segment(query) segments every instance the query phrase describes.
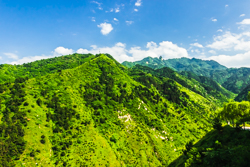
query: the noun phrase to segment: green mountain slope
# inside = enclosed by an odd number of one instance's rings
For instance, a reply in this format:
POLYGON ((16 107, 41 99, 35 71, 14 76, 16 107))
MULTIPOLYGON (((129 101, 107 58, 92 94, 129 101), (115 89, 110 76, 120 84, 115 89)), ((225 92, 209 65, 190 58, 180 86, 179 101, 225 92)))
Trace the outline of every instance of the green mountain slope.
POLYGON ((248 94, 250 91, 250 85, 249 85, 243 89, 235 98, 235 101, 240 101, 238 102, 243 101, 247 101, 248 99, 248 94))
POLYGON ((155 76, 155 81, 160 82, 161 88, 156 85, 148 85, 144 82, 135 82, 137 76, 130 77, 122 67, 114 60, 104 55, 100 55, 90 59, 76 68, 63 70, 48 75, 31 78, 16 78, 14 83, 1 84, 0 101, 0 135, 0 142, 1 146, 0 153, 0 162, 2 166, 42 166, 166 166, 182 154, 182 150, 186 143, 192 140, 197 141, 211 129, 211 119, 217 107, 213 102, 179 84, 172 79, 164 77, 160 80, 155 76))
POLYGON ((94 55, 90 54, 74 54, 72 55, 63 56, 47 59, 45 59, 33 62, 20 65, 16 65, 2 64, 0 66, 0 84, 2 84, 8 82, 14 82, 16 78, 22 77, 26 77, 31 78, 39 76, 43 76, 47 74, 56 72, 65 69, 69 69, 74 68, 95 57, 94 55))
MULTIPOLYGON (((226 71, 228 72, 227 76, 231 76, 224 82, 223 82, 222 86, 231 91, 238 94, 239 93, 246 87, 250 84, 250 68, 239 68, 237 69, 227 69, 226 71)), ((222 77, 223 75, 219 76, 222 77)))
POLYGON ((122 64, 130 68, 131 67, 135 66, 137 64, 150 67, 151 68, 155 69, 159 69, 164 67, 168 67, 176 71, 181 72, 186 71, 191 72, 199 76, 203 76, 208 77, 212 79, 220 84, 225 88, 230 91, 237 94, 241 91, 248 85, 250 84, 250 68, 227 68, 214 61, 210 60, 211 61, 197 59, 193 58, 191 59, 185 58, 173 59, 163 60, 159 58, 155 58, 147 57, 140 61, 132 62, 123 62, 122 64))
POLYGON ((229 126, 225 126, 221 131, 214 130, 210 132, 198 142, 194 146, 190 144, 186 146, 187 152, 181 156, 172 163, 171 163, 170 167, 182 167, 186 166, 197 167, 212 166, 216 167, 239 166, 249 166, 250 155, 249 151, 250 147, 250 132, 247 130, 242 130, 233 128, 229 126))
MULTIPOLYGON (((131 75, 132 76, 136 74, 140 75, 140 77, 134 79, 139 82, 143 80, 143 76, 144 78, 145 74, 141 73, 141 71, 152 74, 160 80, 164 77, 169 78, 177 82, 188 89, 210 100, 214 103, 217 103, 218 106, 220 106, 224 103, 222 102, 226 102, 230 99, 234 98, 234 94, 227 90, 211 79, 203 76, 198 76, 193 73, 189 72, 185 72, 180 74, 167 67, 155 70, 148 67, 139 65, 138 64, 129 70, 131 75)), ((160 81, 154 81, 153 84, 157 87, 158 82, 160 81)), ((148 84, 144 83, 144 84, 149 85, 152 83, 148 83, 148 84)))
POLYGON ((226 67, 221 65, 215 61, 209 60, 204 60, 193 58, 192 59, 186 58, 180 58, 164 60, 160 58, 156 58, 148 57, 140 61, 132 62, 128 62, 126 61, 122 63, 124 65, 128 67, 132 67, 136 65, 137 64, 150 67, 154 69, 158 69, 164 67, 168 67, 176 71, 190 71, 196 74, 207 76, 208 75, 210 70, 224 70, 228 68, 226 67))
POLYGON ((184 76, 188 77, 188 79, 193 79, 197 81, 203 85, 204 85, 205 89, 206 87, 210 87, 226 96, 226 97, 231 98, 232 98, 236 95, 231 94, 233 93, 229 91, 222 86, 212 79, 208 77, 204 76, 199 76, 189 71, 182 71, 180 74, 184 76))

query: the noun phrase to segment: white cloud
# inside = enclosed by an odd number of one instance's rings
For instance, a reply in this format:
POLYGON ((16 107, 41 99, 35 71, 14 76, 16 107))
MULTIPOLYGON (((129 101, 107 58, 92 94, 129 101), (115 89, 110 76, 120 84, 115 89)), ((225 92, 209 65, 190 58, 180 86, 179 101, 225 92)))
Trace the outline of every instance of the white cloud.
POLYGON ((128 25, 130 25, 134 22, 132 21, 126 21, 127 26, 128 25))
POLYGON ((115 10, 112 8, 111 7, 110 12, 113 12, 115 10))
POLYGON ((104 9, 100 6, 103 4, 96 1, 92 1, 92 3, 94 3, 98 5, 98 9, 101 10, 102 10, 104 9))
POLYGON ((4 55, 11 59, 18 59, 18 56, 16 54, 12 53, 3 53, 4 55))
POLYGON ((225 5, 225 7, 228 7, 230 5, 225 5))
POLYGON ((214 22, 217 22, 217 19, 212 19, 214 18, 210 19, 214 22))
POLYGON ((162 41, 164 42, 159 43, 159 47, 156 43, 152 42, 148 42, 147 45, 147 50, 143 50, 139 47, 132 47, 129 51, 129 52, 132 56, 134 59, 134 61, 140 60, 144 58, 149 56, 152 57, 157 57, 161 56, 165 59, 173 58, 188 57, 188 55, 187 50, 181 47, 179 47, 171 42, 167 41, 162 41))
POLYGON ((119 7, 118 6, 116 9, 115 7, 115 13, 121 12, 120 11, 119 7))
POLYGON ((138 12, 138 9, 134 9, 135 12, 138 12))
POLYGON ((189 57, 186 49, 183 48, 176 45, 171 42, 167 41, 163 41, 158 45, 154 42, 148 42, 146 46, 146 49, 142 49, 139 47, 132 47, 128 50, 126 49, 126 45, 120 42, 116 44, 112 47, 91 47, 93 48, 89 50, 85 49, 81 49, 83 48, 77 50, 77 53, 85 54, 88 53, 96 54, 101 53, 108 53, 113 56, 116 60, 120 62, 127 61, 137 61, 149 56, 153 57, 157 57, 161 56, 165 59, 173 58, 188 57, 189 57))
POLYGON ((199 53, 201 52, 197 49, 195 49, 194 52, 199 53))
POLYGON ((228 31, 223 34, 224 35, 219 36, 215 36, 214 38, 214 42, 206 46, 213 49, 228 51, 235 50, 233 51, 238 51, 240 50, 245 51, 249 51, 250 49, 250 32, 246 32, 239 34, 234 34, 228 31))
POLYGON ((193 46, 198 47, 200 48, 204 48, 202 47, 204 46, 198 43, 194 43, 189 45, 193 46))
POLYGON ((218 29, 217 32, 223 32, 223 30, 222 29, 218 29))
POLYGON ((94 16, 93 18, 92 16, 91 21, 95 22, 96 21, 94 16))
POLYGON ((241 14, 240 17, 244 17, 245 15, 246 14, 241 14))
POLYGON ((250 67, 250 51, 247 52, 242 54, 237 54, 233 56, 226 55, 212 56, 206 59, 213 60, 214 60, 221 64, 226 66, 229 67, 233 67, 237 68, 242 67, 250 67))
POLYGON ((141 0, 137 0, 135 4, 135 6, 141 6, 142 3, 141 0))
POLYGON ((99 24, 101 25, 97 25, 100 29, 101 27, 101 33, 104 35, 108 35, 113 29, 112 25, 108 23, 104 22, 104 23, 99 24))
POLYGON ((103 4, 96 1, 92 1, 92 3, 94 3, 98 5, 98 6, 102 6, 100 5, 103 4))
POLYGON ((120 21, 116 18, 114 18, 114 21, 120 21))
POLYGON ((216 54, 216 51, 212 50, 207 51, 212 54, 216 54))
POLYGON ((66 48, 59 46, 61 47, 57 47, 54 51, 54 53, 58 54, 59 55, 65 55, 72 54, 75 52, 71 49, 66 48))
POLYGON ((226 32, 224 35, 220 36, 215 36, 214 38, 214 42, 211 44, 210 44, 206 46, 213 49, 222 50, 229 50, 234 47, 237 43, 238 41, 238 37, 234 34, 233 34, 230 32, 226 32))
POLYGON ((249 25, 250 23, 250 19, 244 19, 244 20, 236 24, 246 25, 249 25))

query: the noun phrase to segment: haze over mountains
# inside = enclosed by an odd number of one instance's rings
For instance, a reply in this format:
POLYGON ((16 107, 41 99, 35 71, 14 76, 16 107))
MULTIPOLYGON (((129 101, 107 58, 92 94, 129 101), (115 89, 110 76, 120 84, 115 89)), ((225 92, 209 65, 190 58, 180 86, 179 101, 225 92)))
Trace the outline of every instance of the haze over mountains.
MULTIPOLYGON (((233 82, 239 81, 243 84, 236 86, 240 90, 245 90, 242 85, 247 85, 248 80, 242 80, 248 76, 247 69, 229 69, 213 61, 205 61, 197 59, 182 59, 164 60, 156 58, 147 58, 139 62, 132 63, 126 62, 120 64, 109 54, 73 54, 71 55, 37 61, 21 65, 13 65, 1 64, 0 69, 0 137, 0 166, 108 166, 164 166, 173 165, 177 167, 176 163, 181 166, 185 164, 194 165, 198 163, 207 165, 207 161, 216 162, 210 158, 210 154, 217 159, 222 152, 224 156, 239 158, 237 152, 231 154, 227 152, 229 147, 237 150, 240 144, 229 139, 234 132, 231 127, 226 127, 224 134, 228 134, 220 147, 214 142, 221 137, 217 130, 213 130, 213 120, 218 110, 223 104, 236 96, 231 87, 223 87, 232 78, 233 82), (195 146, 187 147, 191 141, 201 143, 195 146), (207 149, 208 145, 203 145, 202 139, 208 141, 211 150, 207 149), (198 157, 194 159, 187 156, 189 152, 198 157), (191 147, 199 151, 192 152, 191 147), (226 79, 220 78, 227 74, 226 79)), ((246 149, 242 160, 238 162, 239 165, 244 164, 248 156, 246 149)), ((249 140, 244 132, 239 140, 244 140, 246 147, 249 140)), ((216 164, 226 164, 223 159, 216 164)))

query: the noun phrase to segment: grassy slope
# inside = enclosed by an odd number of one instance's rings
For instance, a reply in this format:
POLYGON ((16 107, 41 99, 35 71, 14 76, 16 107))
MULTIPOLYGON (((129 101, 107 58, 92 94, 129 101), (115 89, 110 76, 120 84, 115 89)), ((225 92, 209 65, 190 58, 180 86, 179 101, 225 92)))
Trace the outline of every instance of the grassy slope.
MULTIPOLYGON (((33 166, 37 163, 46 166, 54 166, 55 163, 60 166, 65 162, 74 166, 81 166, 85 165, 94 166, 103 166, 108 165, 113 166, 134 165, 159 166, 168 164, 182 153, 183 146, 190 140, 197 140, 203 136, 210 130, 209 115, 212 115, 215 107, 210 101, 199 95, 176 83, 175 84, 181 92, 185 92, 189 96, 185 100, 194 110, 188 107, 184 108, 167 100, 159 93, 155 87, 148 88, 133 80, 117 66, 114 61, 105 56, 100 56, 85 63, 81 66, 74 69, 64 70, 58 73, 31 79, 25 82, 23 90, 26 92, 25 100, 29 106, 23 106, 24 103, 18 107, 27 113, 28 125, 24 127, 25 133, 24 138, 27 142, 25 149, 18 161, 13 161, 17 164, 25 164, 25 166, 33 166), (40 142, 42 134, 45 136, 45 145, 40 142), (46 116, 49 112, 55 117, 53 118, 46 116), (38 104, 37 99, 41 99, 41 103, 38 104), (53 106, 53 102, 57 103, 57 107, 53 106), (65 113, 75 113, 71 116, 65 113), (69 123, 69 128, 63 126, 69 123), (157 101, 157 97, 160 97, 161 101, 157 101), (59 120, 64 121, 61 125, 59 120), (35 156, 31 156, 32 152, 35 156)), ((4 91, 1 96, 8 96, 9 91, 4 91)), ((4 103, 2 109, 4 110, 4 103)))
POLYGON ((21 65, 17 65, 1 64, 0 67, 0 84, 2 84, 8 82, 14 82, 16 78, 21 77, 26 77, 31 78, 39 76, 43 76, 48 74, 57 72, 58 70, 69 69, 74 68, 95 57, 94 55, 90 54, 75 54, 71 55, 63 56, 58 57, 40 60, 29 63, 28 63, 21 65))

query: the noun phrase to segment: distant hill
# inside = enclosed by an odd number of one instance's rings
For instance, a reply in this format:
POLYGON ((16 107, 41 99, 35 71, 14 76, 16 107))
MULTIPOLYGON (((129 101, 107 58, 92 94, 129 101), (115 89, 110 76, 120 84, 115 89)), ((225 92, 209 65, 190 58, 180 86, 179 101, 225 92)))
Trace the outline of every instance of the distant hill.
MULTIPOLYGON (((230 99, 234 98, 235 96, 233 93, 227 90, 218 84, 218 83, 207 77, 202 76, 198 76, 193 73, 189 72, 185 72, 185 74, 179 73, 167 67, 166 67, 159 69, 154 70, 154 69, 144 66, 138 65, 138 64, 133 67, 130 70, 129 74, 133 77, 134 72, 135 73, 139 73, 139 71, 142 71, 154 75, 155 77, 162 78, 164 77, 169 78, 177 82, 188 89, 202 96, 215 102, 216 103, 217 101, 219 106, 220 105, 224 103, 222 102, 227 102, 229 98, 230 99)), ((139 82, 140 82, 140 79, 136 78, 133 78, 139 82)), ((144 74, 140 73, 141 77, 144 74)))
POLYGON ((173 59, 163 60, 159 58, 155 58, 147 57, 140 61, 132 62, 128 62, 126 61, 122 63, 124 65, 128 67, 132 67, 136 65, 137 64, 150 67, 151 68, 155 69, 159 69, 164 67, 168 67, 178 72, 187 71, 191 72, 199 76, 203 76, 208 77, 212 79, 220 84, 225 88, 230 91, 237 94, 241 91, 248 85, 250 84, 250 68, 228 68, 224 66, 221 65, 215 61, 211 60, 204 60, 192 58, 193 59, 183 58, 173 59))
POLYGON ((193 58, 191 59, 187 58, 183 58, 169 59, 165 60, 158 58, 147 57, 140 61, 132 62, 128 62, 126 61, 122 63, 124 65, 128 67, 131 67, 137 64, 150 67, 154 69, 159 69, 163 67, 168 67, 176 71, 190 71, 196 74, 207 76, 208 75, 210 70, 224 70, 228 68, 226 67, 221 65, 215 61, 211 60, 204 60, 193 58))

